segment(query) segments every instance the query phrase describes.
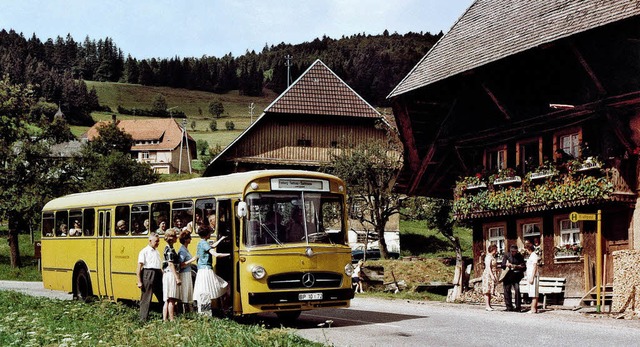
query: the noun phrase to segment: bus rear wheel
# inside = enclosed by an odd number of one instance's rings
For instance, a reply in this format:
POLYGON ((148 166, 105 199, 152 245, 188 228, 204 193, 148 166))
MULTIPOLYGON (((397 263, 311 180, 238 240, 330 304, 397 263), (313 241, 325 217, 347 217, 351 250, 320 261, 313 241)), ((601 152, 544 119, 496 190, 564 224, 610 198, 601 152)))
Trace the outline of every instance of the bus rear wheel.
POLYGON ((276 314, 281 322, 292 322, 298 319, 301 314, 301 313, 300 309, 296 311, 286 311, 276 312, 276 314))
POLYGON ((83 268, 76 273, 74 280, 74 299, 81 301, 88 302, 92 296, 92 292, 87 271, 83 268))

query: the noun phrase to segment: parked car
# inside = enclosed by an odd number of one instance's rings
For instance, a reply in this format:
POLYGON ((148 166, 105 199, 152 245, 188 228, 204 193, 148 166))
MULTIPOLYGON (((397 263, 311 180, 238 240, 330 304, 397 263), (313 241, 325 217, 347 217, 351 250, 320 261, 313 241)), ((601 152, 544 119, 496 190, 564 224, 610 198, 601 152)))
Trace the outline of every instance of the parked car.
MULTIPOLYGON (((375 248, 371 248, 366 250, 366 259, 369 260, 380 259, 381 257, 379 249, 375 248)), ((355 263, 364 258, 364 253, 365 253, 363 248, 352 249, 352 262, 355 263)), ((388 252, 389 257, 395 259, 399 259, 399 253, 395 252, 388 252)))

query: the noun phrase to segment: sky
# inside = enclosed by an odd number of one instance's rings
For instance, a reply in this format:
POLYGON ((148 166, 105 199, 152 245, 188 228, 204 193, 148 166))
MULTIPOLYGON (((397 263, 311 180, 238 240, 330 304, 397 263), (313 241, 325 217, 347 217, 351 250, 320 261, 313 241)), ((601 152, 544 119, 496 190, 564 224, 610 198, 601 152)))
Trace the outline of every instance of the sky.
POLYGON ((386 29, 389 33, 428 32, 435 34, 441 31, 445 34, 471 4, 471 0, 223 0, 0 0, 0 29, 12 29, 28 38, 35 34, 43 43, 47 38, 65 37, 70 33, 76 42, 83 42, 87 36, 96 41, 108 37, 127 55, 140 59, 150 58, 195 57, 210 56, 221 57, 229 53, 236 57, 253 50, 259 53, 267 45, 276 45, 280 43, 298 44, 326 36, 336 39, 360 33, 379 35, 386 29))

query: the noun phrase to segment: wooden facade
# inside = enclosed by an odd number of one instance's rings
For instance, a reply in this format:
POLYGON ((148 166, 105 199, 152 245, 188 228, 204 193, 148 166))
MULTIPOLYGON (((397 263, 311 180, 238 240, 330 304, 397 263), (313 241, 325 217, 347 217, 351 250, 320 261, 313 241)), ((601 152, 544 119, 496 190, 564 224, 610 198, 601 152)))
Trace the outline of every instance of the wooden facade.
POLYGON ((570 222, 570 212, 592 214, 602 211, 605 272, 605 282, 612 283, 612 251, 640 248, 640 212, 637 208, 640 140, 640 6, 631 1, 589 2, 574 0, 547 2, 496 0, 477 0, 390 95, 400 134, 405 147, 406 169, 397 187, 410 194, 453 198, 456 217, 472 226, 476 262, 489 244, 496 243, 502 251, 514 243, 521 248, 525 240, 539 241, 543 259, 542 276, 567 277, 566 298, 579 298, 595 284, 595 222, 570 222))
MULTIPOLYGON (((332 153, 336 153, 343 148, 373 140, 386 141, 388 136, 396 136, 395 131, 387 119, 363 99, 321 61, 317 60, 284 92, 265 109, 263 114, 213 160, 206 169, 204 176, 211 176, 260 169, 294 169, 319 170, 323 166, 330 162, 332 153)), ((397 233, 399 229, 398 216, 394 215, 386 230, 397 233)), ((360 226, 352 220, 350 226, 358 231, 360 226)))

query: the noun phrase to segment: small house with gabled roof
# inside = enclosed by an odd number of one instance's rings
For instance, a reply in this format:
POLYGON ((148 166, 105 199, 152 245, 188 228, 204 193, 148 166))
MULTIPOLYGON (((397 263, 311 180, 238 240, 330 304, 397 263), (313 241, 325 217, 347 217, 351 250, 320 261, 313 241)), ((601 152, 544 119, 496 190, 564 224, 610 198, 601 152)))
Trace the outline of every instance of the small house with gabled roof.
MULTIPOLYGON (((635 263, 628 260, 616 261, 616 256, 640 247, 639 170, 640 126, 640 9, 638 1, 624 0, 600 1, 566 0, 562 1, 476 0, 389 95, 405 150, 405 169, 399 180, 398 189, 410 194, 453 198, 456 218, 467 222, 473 229, 473 252, 476 263, 489 245, 496 244, 502 253, 511 245, 522 247, 527 240, 534 244, 542 259, 541 276, 566 278, 565 297, 592 305, 595 284, 602 279, 607 292, 613 284, 614 295, 607 293, 605 303, 629 302, 630 291, 616 293, 617 288, 640 285, 637 265, 631 282, 615 266, 635 263), (598 237, 596 221, 580 217, 595 216, 601 211, 602 235, 598 237), (601 241, 602 255, 596 252, 601 241), (601 274, 595 269, 603 263, 601 274)), ((479 276, 482 270, 476 267, 475 274, 479 276)))
POLYGON ((190 160, 195 159, 197 155, 195 140, 173 118, 149 119, 117 120, 114 115, 113 121, 102 121, 95 124, 81 137, 90 141, 99 136, 98 128, 115 121, 120 130, 131 135, 134 142, 131 148, 131 156, 139 162, 148 163, 156 173, 165 174, 182 172, 183 173, 190 173, 190 160))
MULTIPOLYGON (((360 96, 320 60, 316 60, 307 70, 264 110, 261 116, 210 162, 203 176, 212 176, 258 169, 296 169, 317 170, 330 161, 332 152, 345 145, 353 145, 371 140, 385 140, 392 129, 388 120, 360 96)), ((397 218, 388 224, 387 230, 397 232, 399 228, 397 218)), ((364 229, 352 223, 351 227, 358 231, 364 229)), ((398 241, 390 240, 389 245, 399 245, 398 241)), ((389 252, 400 252, 390 247, 389 252)))

